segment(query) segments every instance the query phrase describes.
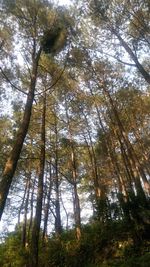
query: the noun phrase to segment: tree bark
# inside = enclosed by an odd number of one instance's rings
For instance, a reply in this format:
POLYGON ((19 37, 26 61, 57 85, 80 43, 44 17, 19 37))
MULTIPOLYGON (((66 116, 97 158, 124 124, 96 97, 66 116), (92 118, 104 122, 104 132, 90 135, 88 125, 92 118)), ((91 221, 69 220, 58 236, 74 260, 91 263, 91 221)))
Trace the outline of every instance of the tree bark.
POLYGON ((44 94, 43 99, 43 108, 42 117, 41 136, 41 142, 40 161, 39 169, 38 184, 38 189, 37 196, 36 209, 35 216, 33 224, 31 242, 31 260, 30 258, 31 263, 30 267, 37 267, 38 265, 38 260, 39 244, 39 240, 40 228, 42 212, 43 191, 43 189, 44 171, 45 163, 45 126, 46 106, 46 97, 44 94))
POLYGON ((28 235, 27 239, 29 240, 31 235, 31 231, 33 222, 33 211, 34 201, 34 197, 35 185, 36 181, 35 176, 33 182, 31 179, 31 186, 30 184, 31 190, 30 205, 30 218, 28 230, 28 235))
POLYGON ((112 27, 109 27, 110 31, 117 37, 123 47, 129 55, 133 61, 134 61, 135 65, 139 71, 146 81, 150 84, 150 74, 146 71, 142 65, 138 60, 138 59, 135 54, 134 54, 132 50, 129 46, 123 39, 119 33, 118 34, 117 30, 112 27))
POLYGON ((24 217, 22 231, 22 243, 23 247, 26 247, 27 243, 27 221, 28 205, 29 201, 30 187, 31 175, 31 171, 28 175, 27 180, 27 193, 25 202, 24 213, 24 217))
POLYGON ((30 86, 26 102, 24 114, 22 122, 17 134, 15 142, 9 157, 5 165, 5 166, 0 182, 0 221, 2 216, 6 201, 12 181, 14 175, 17 167, 17 165, 23 145, 26 135, 27 134, 31 116, 32 106, 34 98, 34 95, 37 77, 38 64, 40 57, 41 51, 41 47, 33 61, 33 65, 31 79, 30 86))
MULTIPOLYGON (((51 164, 51 160, 49 163, 49 169, 50 167, 49 172, 49 184, 48 181, 45 183, 48 183, 48 187, 47 191, 49 192, 46 192, 46 199, 47 199, 45 204, 44 213, 44 223, 42 237, 42 241, 44 245, 46 239, 47 233, 47 227, 49 215, 50 203, 51 194, 52 188, 52 175, 51 164)), ((47 188, 47 185, 46 186, 47 188)))
POLYGON ((58 172, 58 132, 57 119, 55 115, 55 175, 54 179, 55 187, 55 215, 56 213, 55 222, 55 228, 56 236, 59 237, 62 231, 61 221, 60 206, 60 199, 59 188, 60 184, 58 172))

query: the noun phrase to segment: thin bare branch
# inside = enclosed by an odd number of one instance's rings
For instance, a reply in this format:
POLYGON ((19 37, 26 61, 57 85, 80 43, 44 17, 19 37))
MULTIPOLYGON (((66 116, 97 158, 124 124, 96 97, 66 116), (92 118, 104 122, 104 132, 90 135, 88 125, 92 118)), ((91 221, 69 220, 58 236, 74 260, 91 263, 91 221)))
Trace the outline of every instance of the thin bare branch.
POLYGON ((29 95, 21 89, 17 87, 17 86, 13 84, 6 74, 2 69, 0 66, 0 69, 3 76, 10 85, 18 91, 26 95, 29 95))

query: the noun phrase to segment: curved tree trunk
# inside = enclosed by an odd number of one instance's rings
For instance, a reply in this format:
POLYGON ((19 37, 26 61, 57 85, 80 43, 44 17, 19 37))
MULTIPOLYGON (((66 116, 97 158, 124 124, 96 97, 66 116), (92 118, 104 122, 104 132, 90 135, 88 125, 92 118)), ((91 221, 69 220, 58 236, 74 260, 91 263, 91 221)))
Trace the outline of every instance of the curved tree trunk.
POLYGON ((117 37, 120 42, 120 43, 129 55, 132 60, 134 61, 135 65, 139 71, 146 81, 150 84, 150 74, 146 71, 142 65, 138 60, 138 59, 135 54, 134 54, 132 50, 127 43, 126 43, 118 32, 113 27, 109 27, 110 31, 117 37))
POLYGON ((20 127, 17 134, 12 150, 8 159, 5 165, 5 166, 0 182, 0 221, 2 216, 6 201, 12 181, 14 175, 17 167, 17 165, 23 145, 26 135, 27 134, 31 116, 32 106, 34 98, 34 95, 37 77, 38 64, 40 57, 41 52, 41 48, 40 48, 35 59, 33 61, 33 67, 32 71, 30 87, 27 98, 23 119, 20 127))

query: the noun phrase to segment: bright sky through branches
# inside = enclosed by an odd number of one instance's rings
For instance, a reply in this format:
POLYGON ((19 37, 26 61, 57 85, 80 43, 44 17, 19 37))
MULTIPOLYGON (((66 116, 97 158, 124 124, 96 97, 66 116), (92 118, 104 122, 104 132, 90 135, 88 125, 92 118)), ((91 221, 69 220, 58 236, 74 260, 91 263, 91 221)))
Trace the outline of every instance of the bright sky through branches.
POLYGON ((71 1, 69 0, 58 0, 58 4, 63 5, 70 5, 71 3, 71 1))

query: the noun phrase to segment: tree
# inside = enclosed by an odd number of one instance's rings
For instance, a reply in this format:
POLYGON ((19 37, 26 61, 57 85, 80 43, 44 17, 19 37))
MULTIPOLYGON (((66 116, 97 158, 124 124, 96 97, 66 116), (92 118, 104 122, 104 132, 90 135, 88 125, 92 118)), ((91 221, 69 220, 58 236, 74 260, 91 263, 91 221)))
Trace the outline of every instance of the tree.
MULTIPOLYGON (((129 59, 131 59, 135 64, 126 63, 129 65, 137 68, 139 72, 148 83, 150 83, 150 76, 146 66, 140 62, 142 48, 144 47, 145 51, 149 48, 148 35, 149 30, 148 21, 148 15, 149 9, 147 0, 142 3, 140 0, 136 2, 132 1, 128 2, 128 0, 121 4, 119 0, 109 1, 103 1, 95 0, 90 2, 89 7, 89 12, 96 27, 101 27, 106 35, 105 38, 107 38, 106 36, 109 36, 109 40, 115 36, 119 42, 119 44, 125 51, 128 55, 129 59), (108 34, 111 33, 111 36, 108 34), (135 32, 135 34, 132 33, 135 32)), ((120 59, 120 55, 115 54, 114 58, 120 62, 125 63, 125 62, 120 59)), ((114 42, 114 46, 118 46, 118 42, 114 42)), ((104 53, 108 53, 105 50, 104 53)))
MULTIPOLYGON (((56 24, 53 25, 54 21, 56 23, 54 19, 55 15, 51 9, 47 10, 43 3, 39 1, 36 5, 32 2, 17 2, 10 11, 8 5, 8 14, 12 15, 20 30, 20 34, 25 35, 25 46, 30 48, 26 51, 28 51, 28 55, 25 54, 26 60, 29 61, 30 66, 29 73, 29 77, 30 77, 28 82, 29 86, 26 103, 21 125, 16 135, 15 141, 9 156, 5 165, 1 180, 0 187, 0 218, 1 218, 5 205, 10 186, 15 172, 22 148, 24 141, 28 131, 31 116, 32 106, 34 98, 36 85, 38 77, 38 69, 40 58, 42 51, 45 52, 45 46, 49 45, 56 46, 55 41, 49 43, 44 43, 44 47, 40 40, 41 36, 41 32, 46 39, 46 35, 44 31, 49 22, 55 28, 56 24), (50 21, 48 20, 51 15, 50 21)), ((63 39, 63 46, 64 44, 64 37, 63 39)), ((59 36, 55 36, 56 39, 59 36)))
POLYGON ((34 267, 38 266, 38 256, 39 244, 38 246, 39 241, 40 229, 41 219, 42 213, 43 193, 44 174, 45 166, 45 129, 46 109, 46 95, 44 92, 43 99, 43 107, 42 114, 41 133, 41 137, 40 144, 41 142, 40 149, 40 157, 39 168, 38 173, 39 171, 38 178, 37 196, 36 205, 36 209, 35 214, 32 231, 31 248, 31 266, 34 267))

